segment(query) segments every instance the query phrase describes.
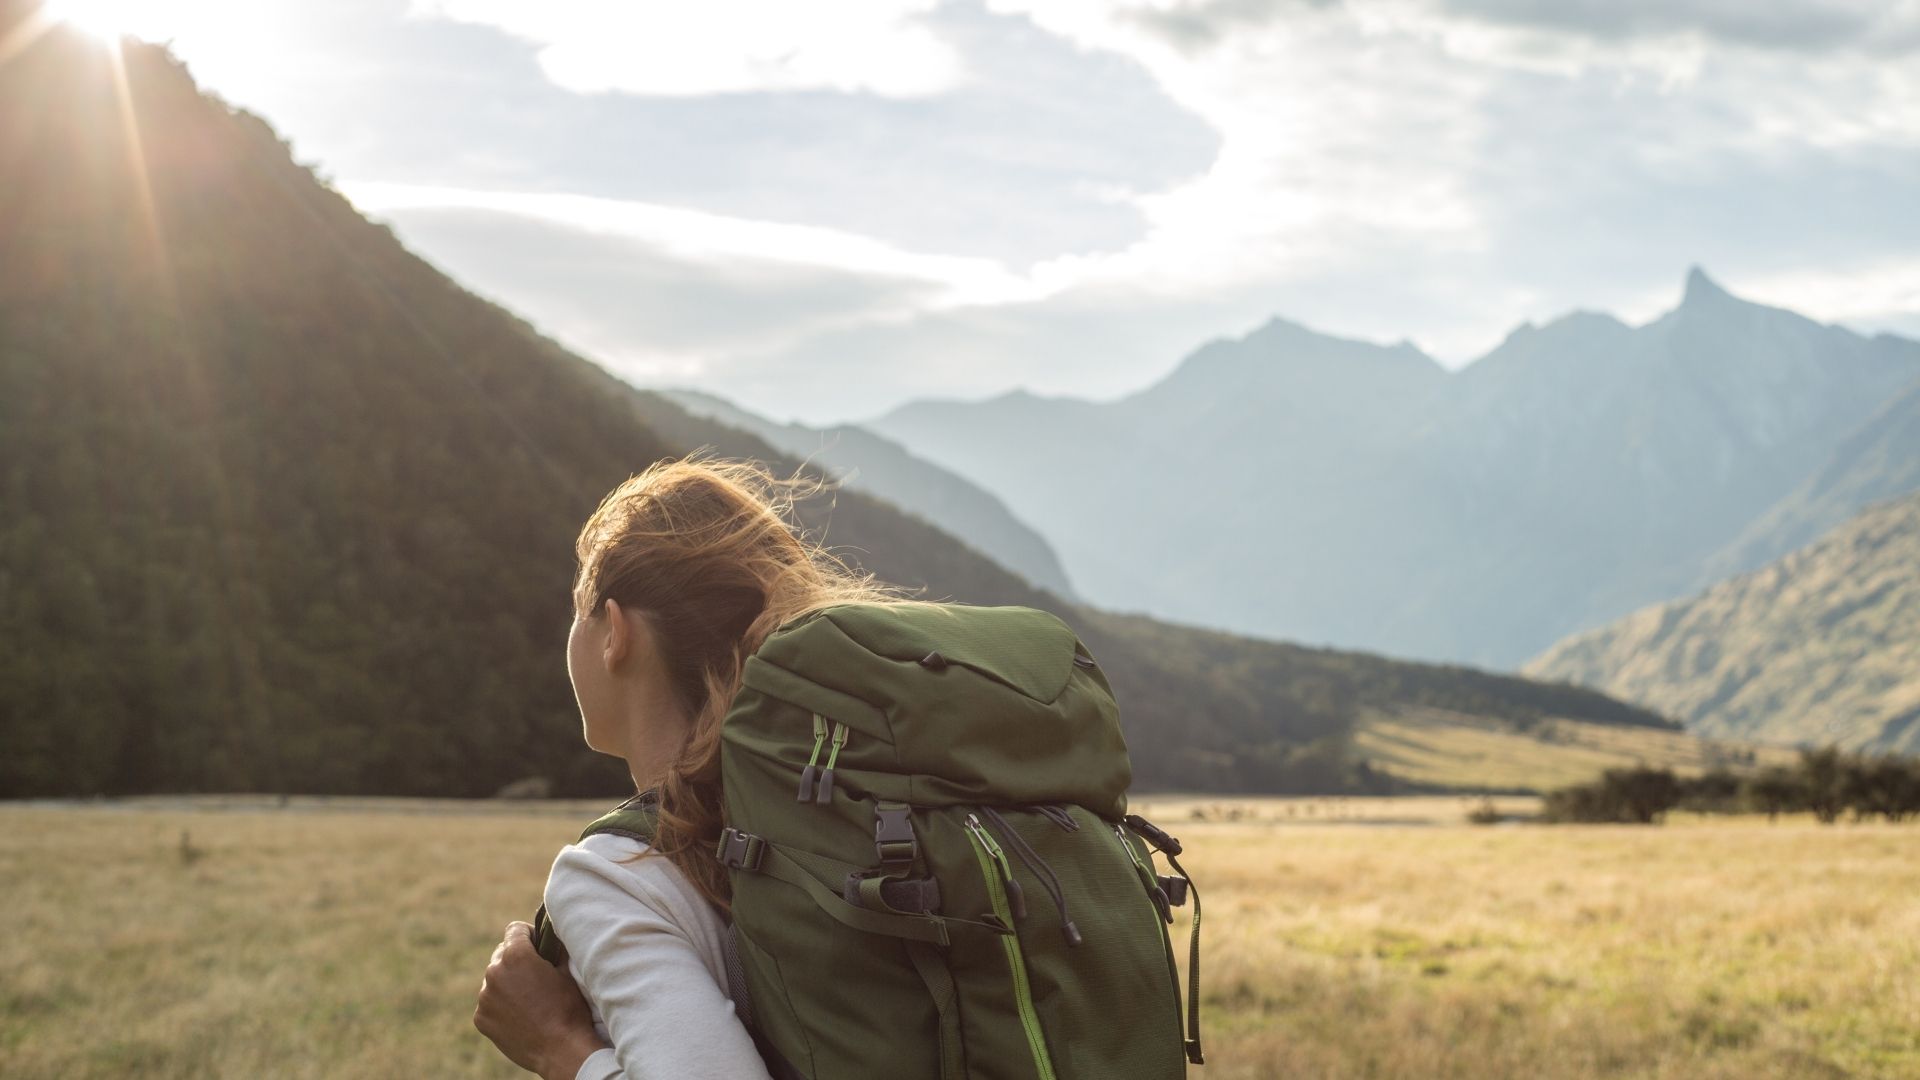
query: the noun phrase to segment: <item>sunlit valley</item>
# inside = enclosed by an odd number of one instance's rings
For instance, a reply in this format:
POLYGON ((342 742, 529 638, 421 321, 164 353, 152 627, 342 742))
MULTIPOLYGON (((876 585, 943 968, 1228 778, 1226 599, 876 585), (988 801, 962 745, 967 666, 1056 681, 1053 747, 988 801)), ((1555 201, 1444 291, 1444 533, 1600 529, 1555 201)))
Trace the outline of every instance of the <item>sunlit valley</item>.
MULTIPOLYGON (((1515 303, 1497 346, 1448 352, 1323 328, 1310 291, 1273 295, 1253 328, 1194 299, 1156 340, 1157 368, 1080 394, 1043 379, 964 392, 954 341, 1042 350, 1103 282, 1072 258, 939 255, 830 228, 643 207, 593 233, 613 197, 520 192, 569 214, 569 243, 486 269, 513 170, 479 149, 467 205, 413 206, 439 189, 424 167, 381 190, 308 155, 306 138, 210 91, 203 73, 260 72, 279 57, 247 43, 268 15, 200 4, 0 0, 0 870, 17 928, 0 955, 0 1073, 10 1077, 516 1075, 470 1029, 472 983, 501 922, 528 914, 554 850, 633 783, 619 761, 586 749, 563 658, 576 529, 609 488, 656 461, 705 451, 829 481, 795 516, 850 563, 936 600, 1047 608, 1070 623, 1113 685, 1133 769, 1133 804, 1181 828, 1209 905, 1205 1000, 1218 1026, 1207 1076, 1912 1076, 1920 1073, 1912 831, 1920 805, 1920 339, 1723 284, 1717 266, 1665 265, 1666 292, 1622 315, 1515 303), (660 295, 622 299, 633 235, 706 229, 713 246, 633 271, 660 295), (834 422, 765 406, 798 383, 864 382, 834 422), (698 289, 732 243, 767 310, 739 313, 698 289), (706 358, 664 309, 745 325, 706 358), (592 346, 657 328, 675 366, 592 346), (522 285, 572 257, 605 293, 522 285), (849 298, 884 271, 877 317, 849 298), (781 260, 837 258, 818 281, 781 260), (824 341, 789 346, 786 318, 824 341)), ((620 72, 565 90, 606 110, 620 93, 744 115, 766 94, 870 96, 927 111, 964 78, 885 66, 839 88, 795 59, 791 87, 619 84, 620 72)), ((422 3, 388 14, 414 32, 437 17, 480 40, 478 9, 422 3)), ((1218 43, 1159 11, 1189 55, 1218 43)))

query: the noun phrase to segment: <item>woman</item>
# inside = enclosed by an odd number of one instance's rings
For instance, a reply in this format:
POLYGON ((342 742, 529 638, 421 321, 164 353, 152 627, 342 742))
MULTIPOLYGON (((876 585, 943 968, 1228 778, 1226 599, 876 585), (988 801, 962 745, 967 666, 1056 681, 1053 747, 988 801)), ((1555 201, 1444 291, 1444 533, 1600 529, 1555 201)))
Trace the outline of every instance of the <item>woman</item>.
POLYGON ((909 603, 801 537, 788 522, 794 500, 816 489, 777 480, 755 464, 695 459, 657 464, 609 494, 580 531, 567 662, 589 748, 625 759, 637 789, 659 791, 659 818, 653 847, 616 835, 596 835, 559 853, 545 890, 546 909, 570 955, 565 971, 554 968, 536 955, 527 923, 510 924, 482 984, 474 1023, 514 1062, 549 1079, 607 1080, 614 1077, 759 1078, 768 1075, 728 998, 720 942, 729 881, 713 854, 722 826, 719 775, 720 724, 740 686, 745 660, 773 629, 818 608, 851 601, 909 603))

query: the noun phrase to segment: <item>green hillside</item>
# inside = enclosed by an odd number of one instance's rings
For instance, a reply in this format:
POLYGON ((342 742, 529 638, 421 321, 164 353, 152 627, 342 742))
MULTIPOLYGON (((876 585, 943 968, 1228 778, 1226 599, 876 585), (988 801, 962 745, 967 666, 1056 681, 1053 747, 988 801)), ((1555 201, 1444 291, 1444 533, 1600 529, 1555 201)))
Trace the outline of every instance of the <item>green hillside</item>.
POLYGON ((1528 674, 1594 686, 1681 718, 1696 735, 1920 753, 1920 493, 1875 505, 1808 546, 1762 569, 1727 580, 1692 598, 1647 609, 1561 643, 1528 665, 1528 674))
MULTIPOLYGON (((54 30, 0 66, 0 587, 0 796, 236 790, 476 796, 525 775, 548 775, 563 793, 599 794, 619 787, 618 766, 583 749, 562 663, 574 530, 604 491, 652 461, 706 444, 782 462, 767 446, 690 417, 672 434, 641 420, 638 393, 448 280, 310 175, 262 121, 203 96, 162 49, 127 47, 124 112, 109 55, 79 36, 54 30)), ((969 602, 1049 605, 1081 628, 1119 690, 1141 785, 1216 790, 1376 790, 1391 786, 1351 754, 1355 720, 1368 703, 1427 704, 1524 721, 1549 714, 1645 725, 1659 719, 1597 695, 1473 673, 1274 645, 1077 608, 1039 591, 923 521, 853 491, 802 508, 811 529, 884 578, 969 602)), ((23 7, 0 0, 0 39, 13 32, 23 7)))
POLYGON ((1549 718, 1522 730, 1477 716, 1436 709, 1371 710, 1361 718, 1354 750, 1372 769, 1420 785, 1454 789, 1545 792, 1598 779, 1608 768, 1661 767, 1686 776, 1718 768, 1742 774, 1769 765, 1789 765, 1797 759, 1794 750, 1739 741, 1703 739, 1683 732, 1643 727, 1627 727, 1549 718))

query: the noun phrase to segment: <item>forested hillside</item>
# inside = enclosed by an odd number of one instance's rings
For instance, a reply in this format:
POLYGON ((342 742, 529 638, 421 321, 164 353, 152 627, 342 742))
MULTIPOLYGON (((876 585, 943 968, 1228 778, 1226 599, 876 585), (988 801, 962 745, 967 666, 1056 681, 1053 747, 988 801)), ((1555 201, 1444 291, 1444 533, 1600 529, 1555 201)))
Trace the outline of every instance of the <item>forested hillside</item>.
MULTIPOLYGON (((637 392, 445 279, 312 176, 264 123, 203 96, 162 49, 127 46, 123 84, 109 52, 56 28, 0 66, 0 605, 0 796, 220 790, 480 795, 527 774, 551 777, 561 792, 602 793, 620 786, 619 767, 582 749, 562 663, 574 530, 604 491, 652 461, 709 443, 792 467, 762 444, 696 428, 671 437, 640 419, 637 392)), ((1274 645, 1077 609, 1028 585, 928 524, 854 491, 804 507, 807 526, 885 578, 969 602, 1050 605, 1080 626, 1120 691, 1141 785, 1226 790, 1362 790, 1383 786, 1349 752, 1358 703, 1386 696, 1524 721, 1546 714, 1651 725, 1660 719, 1590 692, 1274 645)), ((0 39, 16 31, 24 7, 0 0, 0 39)))

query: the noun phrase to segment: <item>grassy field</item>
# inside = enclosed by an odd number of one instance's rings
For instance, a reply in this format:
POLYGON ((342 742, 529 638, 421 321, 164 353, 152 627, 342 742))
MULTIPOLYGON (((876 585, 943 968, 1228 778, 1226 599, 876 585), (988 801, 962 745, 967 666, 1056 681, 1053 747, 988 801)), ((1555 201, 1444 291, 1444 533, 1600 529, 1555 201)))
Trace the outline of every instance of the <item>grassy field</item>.
POLYGON ((1792 749, 1753 743, 1705 739, 1686 733, 1548 718, 1524 734, 1482 717, 1433 709, 1404 709, 1391 714, 1376 712, 1364 717, 1355 734, 1356 747, 1374 768, 1421 784, 1468 789, 1543 791, 1596 780, 1605 769, 1641 765, 1669 768, 1681 775, 1692 775, 1720 765, 1742 771, 1773 764, 1791 764, 1798 756, 1792 749))
MULTIPOLYGON (((1146 798, 1139 806, 1183 837, 1206 900, 1205 988, 1210 1077, 1920 1077, 1920 828, 1679 818, 1664 828, 1465 826, 1463 799, 1226 801, 1146 798)), ((0 897, 12 931, 0 939, 0 1074, 9 1077, 477 1077, 514 1075, 468 1024, 480 968, 503 923, 528 913, 552 856, 585 811, 383 803, 295 804, 160 803, 133 806, 0 808, 0 897)), ((1523 814, 1527 800, 1505 800, 1501 809, 1523 814)))

